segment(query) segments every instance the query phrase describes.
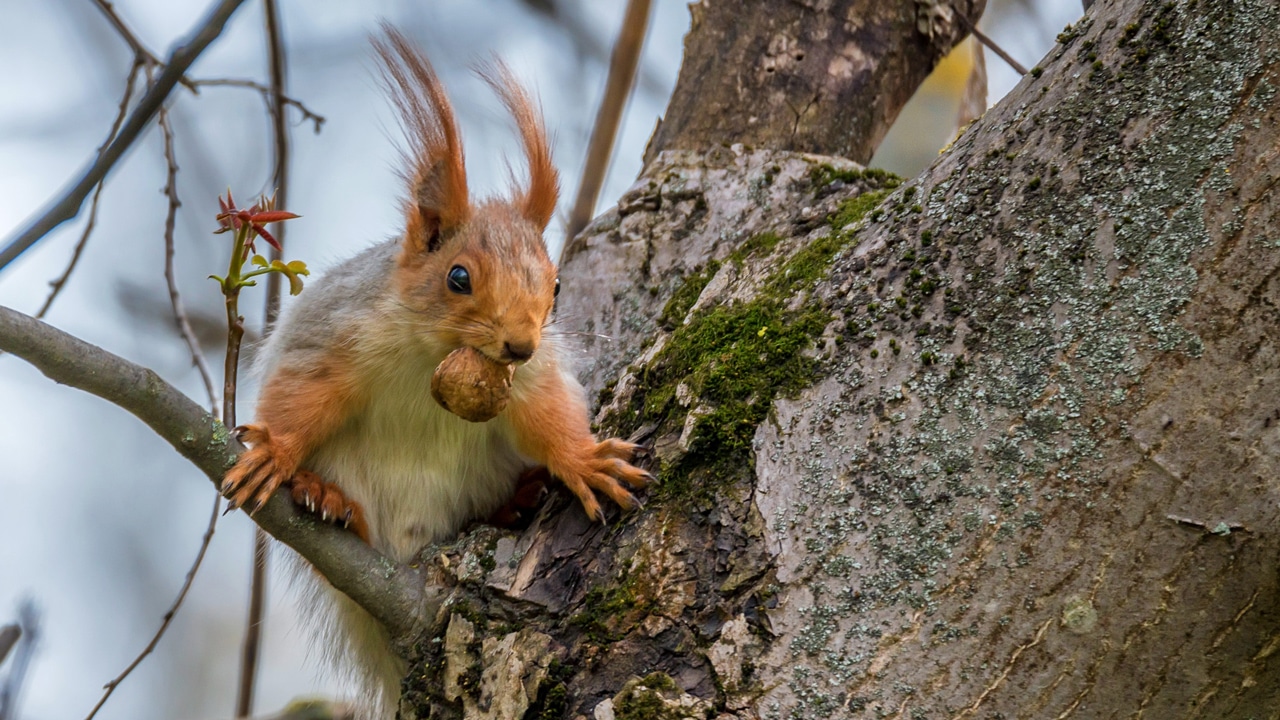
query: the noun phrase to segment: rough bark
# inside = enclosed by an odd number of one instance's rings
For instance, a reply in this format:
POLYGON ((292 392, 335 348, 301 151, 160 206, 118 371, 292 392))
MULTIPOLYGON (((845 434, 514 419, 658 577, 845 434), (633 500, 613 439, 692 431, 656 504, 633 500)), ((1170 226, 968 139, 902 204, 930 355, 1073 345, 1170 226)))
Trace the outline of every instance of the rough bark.
POLYGON ((739 2, 732 0, 704 0, 691 5, 692 24, 674 94, 646 152, 646 165, 663 150, 698 150, 737 143, 764 149, 827 154, 866 163, 908 99, 941 58, 967 34, 967 25, 956 13, 975 23, 985 7, 985 0, 809 0, 798 2, 739 2))
POLYGON ((424 569, 452 592, 446 633, 419 641, 402 711, 405 717, 1206 717, 1273 717, 1280 702, 1279 639, 1275 477, 1280 425, 1276 343, 1280 153, 1280 10, 1269 0, 1116 0, 1068 31, 1041 66, 919 178, 903 184, 836 159, 741 147, 661 153, 615 210, 584 231, 562 270, 564 322, 613 339, 585 339, 588 382, 602 390, 601 430, 647 441, 659 480, 644 509, 605 527, 590 525, 560 496, 520 536, 488 529, 424 554, 424 569))

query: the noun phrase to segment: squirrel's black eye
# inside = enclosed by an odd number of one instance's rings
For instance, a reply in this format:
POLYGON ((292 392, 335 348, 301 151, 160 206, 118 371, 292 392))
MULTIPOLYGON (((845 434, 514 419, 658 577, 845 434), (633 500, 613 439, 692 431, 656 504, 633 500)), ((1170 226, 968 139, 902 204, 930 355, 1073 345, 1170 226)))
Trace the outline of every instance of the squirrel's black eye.
POLYGON ((470 277, 468 271, 463 267, 459 265, 455 265, 450 270, 447 277, 447 285, 449 290, 457 294, 471 294, 472 290, 470 277))
POLYGON ((558 297, 560 290, 560 281, 557 277, 555 281, 554 292, 554 296, 558 297))

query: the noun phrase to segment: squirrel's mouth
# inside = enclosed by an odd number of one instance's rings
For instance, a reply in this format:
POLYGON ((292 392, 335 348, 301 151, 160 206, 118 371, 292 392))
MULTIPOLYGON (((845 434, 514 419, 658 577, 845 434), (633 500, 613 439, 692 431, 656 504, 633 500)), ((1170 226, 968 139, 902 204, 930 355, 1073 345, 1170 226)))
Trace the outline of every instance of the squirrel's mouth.
POLYGON ((464 344, 464 346, 468 346, 477 351, 493 362, 504 365, 512 365, 517 366, 525 364, 532 356, 532 352, 526 355, 521 356, 510 353, 507 347, 500 347, 496 353, 492 347, 464 344))

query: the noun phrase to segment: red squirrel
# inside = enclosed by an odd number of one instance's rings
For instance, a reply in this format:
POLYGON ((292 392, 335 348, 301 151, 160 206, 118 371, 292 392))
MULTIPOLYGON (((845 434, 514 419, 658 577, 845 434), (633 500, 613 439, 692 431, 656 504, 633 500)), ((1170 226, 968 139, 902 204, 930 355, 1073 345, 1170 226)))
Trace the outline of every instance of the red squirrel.
MULTIPOLYGON (((642 488, 651 476, 630 463, 637 446, 614 438, 597 442, 590 429, 587 400, 548 327, 560 281, 542 238, 557 203, 558 185, 540 112, 503 66, 481 74, 515 118, 529 164, 529 183, 509 199, 469 199, 462 148, 450 102, 426 57, 389 27, 374 45, 407 137, 404 177, 408 185, 403 236, 366 249, 312 284, 286 309, 259 356, 264 378, 255 423, 243 428, 241 438, 250 446, 224 478, 222 490, 231 502, 252 512, 281 486, 290 486, 293 498, 327 520, 344 524, 395 562, 408 562, 424 545, 450 538, 471 521, 490 516, 511 498, 520 472, 543 465, 576 495, 588 516, 599 520, 602 512, 595 490, 627 509, 638 504, 627 487, 642 488), (509 405, 489 422, 471 423, 449 413, 431 397, 432 373, 447 354, 467 345, 496 362, 515 365, 509 405)), ((334 613, 334 623, 317 617, 318 640, 339 666, 348 666, 365 686, 361 698, 372 718, 393 716, 404 663, 391 652, 386 632, 350 600, 320 581, 311 592, 316 614, 334 613)))

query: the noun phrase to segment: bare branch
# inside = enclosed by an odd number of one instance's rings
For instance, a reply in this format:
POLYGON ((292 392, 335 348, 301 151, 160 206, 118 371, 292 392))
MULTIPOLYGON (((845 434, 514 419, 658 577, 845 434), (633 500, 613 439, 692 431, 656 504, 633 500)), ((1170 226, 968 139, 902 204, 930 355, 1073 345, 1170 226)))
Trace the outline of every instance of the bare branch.
POLYGON ((85 200, 96 185, 103 180, 116 163, 140 136, 189 67, 199 56, 221 33, 230 17, 245 0, 220 0, 188 39, 174 50, 155 84, 150 87, 110 145, 71 187, 55 200, 23 230, 13 237, 0 252, 0 269, 4 268, 25 251, 62 223, 76 216, 85 200))
MULTIPOLYGON (((213 416, 151 371, 15 310, 0 305, 0 348, 26 360, 55 382, 69 385, 106 399, 138 417, 206 475, 216 486, 243 448, 213 416)), ((286 493, 277 493, 252 517, 259 526, 303 556, 334 586, 349 596, 383 624, 394 637, 411 637, 434 622, 446 590, 426 586, 418 569, 395 564, 345 530, 320 521, 296 508, 286 493)))
POLYGON ((0 626, 0 663, 3 663, 11 650, 21 636, 21 630, 19 625, 15 623, 0 626))
POLYGON ((164 192, 169 201, 164 228, 165 262, 164 272, 175 321, 180 333, 190 352, 193 364, 197 369, 205 388, 211 412, 218 413, 218 400, 210 368, 188 317, 176 283, 173 260, 175 252, 174 236, 177 210, 181 205, 176 186, 178 168, 174 151, 172 130, 168 121, 168 111, 162 108, 159 113, 158 124, 162 132, 167 171, 167 179, 164 192))
MULTIPOLYGON (((44 303, 36 314, 37 318, 43 319, 60 293, 76 267, 96 223, 98 205, 105 181, 100 181, 95 187, 86 224, 63 273, 56 279, 50 282, 51 290, 44 303)), ((114 120, 107 137, 98 149, 100 158, 117 134, 128 113, 128 103, 133 94, 137 79, 145 63, 141 56, 135 56, 135 61, 126 81, 125 89, 114 120)))
MULTIPOLYGON (((252 80, 229 78, 219 78, 217 79, 198 79, 193 81, 194 87, 228 87, 249 89, 258 92, 271 108, 275 94, 272 88, 252 80)), ((319 133, 327 118, 312 111, 304 104, 298 100, 282 94, 278 102, 282 105, 294 107, 302 113, 304 121, 309 121, 313 123, 314 132, 319 133)))
MULTIPOLYGON (((288 208, 289 156, 289 130, 285 110, 287 99, 285 93, 287 67, 280 27, 279 15, 275 0, 264 0, 264 8, 271 82, 268 97, 268 108, 272 117, 274 161, 273 182, 275 204, 276 208, 288 208)), ((264 336, 276 319, 280 303, 281 291, 281 274, 271 273, 267 276, 264 336)), ((284 223, 277 225, 275 236, 280 247, 272 246, 270 250, 270 259, 281 260, 287 227, 284 223)))
POLYGON ((989 37, 983 33, 962 13, 956 13, 962 24, 976 39, 997 55, 1021 75, 1026 75, 1029 71, 989 37))
POLYGON ((19 606, 18 623, 20 630, 15 651, 9 672, 0 686, 0 720, 16 720, 18 702, 29 665, 40 639, 40 614, 34 602, 26 598, 19 606))
POLYGON ((612 153, 617 131, 627 99, 633 85, 639 58, 647 28, 651 5, 650 0, 629 0, 618 39, 613 51, 605 93, 598 110, 576 199, 566 229, 565 247, 591 220, 612 153))
MULTIPOLYGON (((164 68, 164 63, 142 43, 118 14, 112 3, 107 0, 92 0, 120 36, 129 46, 135 56, 135 63, 153 67, 164 68)), ((194 92, 195 88, 191 81, 184 76, 179 79, 180 83, 194 92)))
POLYGON ((174 601, 163 617, 162 623, 145 648, 119 675, 104 686, 104 694, 85 719, 91 720, 123 681, 155 648, 171 623, 189 590, 205 556, 215 530, 221 507, 221 496, 216 493, 211 515, 198 552, 186 576, 184 583, 174 601))

